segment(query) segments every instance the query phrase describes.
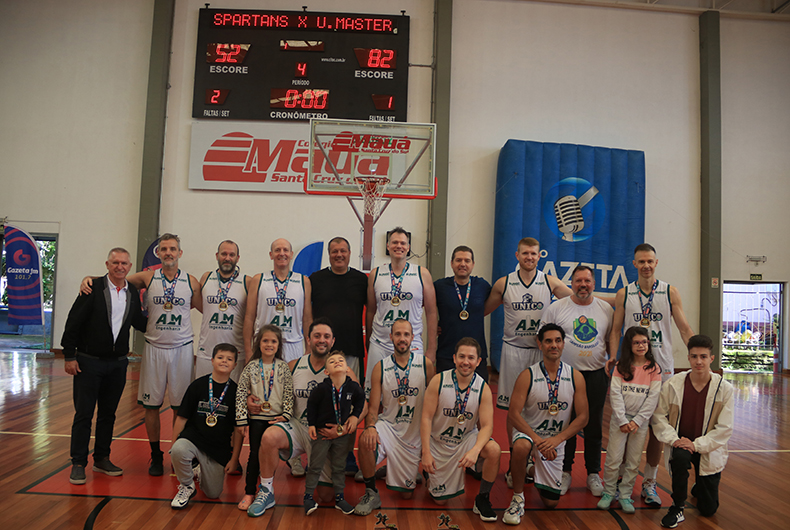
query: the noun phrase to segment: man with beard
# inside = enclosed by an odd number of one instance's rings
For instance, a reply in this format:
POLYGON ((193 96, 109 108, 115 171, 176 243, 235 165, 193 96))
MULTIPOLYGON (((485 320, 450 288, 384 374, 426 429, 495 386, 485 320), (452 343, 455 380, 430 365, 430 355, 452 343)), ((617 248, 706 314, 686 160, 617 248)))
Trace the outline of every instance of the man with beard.
MULTIPOLYGON (((589 412, 588 422, 584 429, 584 451, 587 476, 587 487, 595 497, 600 497, 603 492, 603 487, 599 474, 601 467, 602 431, 603 412, 609 384, 607 364, 607 349, 613 309, 609 304, 593 296, 595 288, 595 279, 592 269, 584 265, 579 265, 573 270, 571 278, 572 295, 554 303, 544 312, 543 321, 555 323, 564 329, 567 339, 563 353, 563 361, 571 366, 582 375, 585 381, 589 412)), ((561 495, 565 494, 570 487, 577 437, 573 436, 567 440, 563 465, 561 495)), ((613 355, 610 362, 617 358, 613 355)))
POLYGON ((545 508, 554 509, 559 501, 563 458, 566 440, 576 435, 586 425, 588 412, 584 378, 569 365, 561 361, 565 340, 565 333, 561 326, 548 322, 538 331, 537 340, 544 359, 521 373, 516 381, 508 414, 508 422, 513 428, 511 463, 514 494, 510 505, 503 517, 503 523, 515 525, 519 524, 524 513, 524 480, 528 458, 531 454, 534 460, 533 475, 534 483, 545 508), (571 421, 572 412, 577 416, 571 421))
MULTIPOLYGON (((545 274, 537 268, 540 257, 540 243, 535 239, 527 236, 518 242, 516 255, 519 266, 517 270, 497 280, 494 285, 485 305, 485 314, 493 312, 500 305, 504 305, 504 325, 500 363, 498 391, 496 407, 508 410, 511 397, 516 379, 526 368, 540 361, 542 357, 536 339, 544 311, 549 307, 553 295, 559 299, 565 298, 573 292, 556 277, 545 274)), ((514 484, 510 468, 505 475, 506 482, 510 488, 514 484)), ((507 429, 508 440, 512 441, 512 431, 509 425, 507 429)))
POLYGON ((237 382, 245 365, 245 350, 243 340, 243 326, 245 315, 247 294, 252 279, 241 273, 237 265, 240 257, 238 245, 230 239, 220 242, 216 255, 218 267, 215 271, 208 271, 203 274, 200 280, 203 304, 203 318, 201 324, 199 343, 195 363, 195 379, 212 372, 211 354, 215 345, 222 343, 233 344, 238 350, 238 362, 230 377, 237 382))
POLYGON ((493 430, 493 401, 490 387, 475 371, 480 363, 480 347, 476 340, 466 336, 458 342, 454 356, 455 368, 440 373, 432 379, 426 391, 421 421, 422 463, 424 471, 428 473, 427 486, 432 499, 441 506, 449 499, 464 493, 464 470, 475 465, 479 457, 483 458, 482 477, 479 492, 474 501, 473 512, 486 522, 494 522, 498 518, 491 505, 489 495, 500 466, 501 448, 491 437, 493 430))
MULTIPOLYGON (((126 280, 138 289, 146 289, 144 307, 149 311, 145 338, 145 347, 140 370, 140 381, 138 387, 138 401, 145 409, 145 424, 151 450, 151 464, 148 471, 151 476, 163 476, 163 453, 160 447, 160 410, 168 387, 170 407, 173 411, 173 424, 177 417, 177 410, 186 391, 191 382, 194 362, 193 343, 194 339, 190 313, 192 307, 202 312, 202 300, 199 282, 195 277, 180 270, 178 264, 183 252, 180 247, 180 239, 176 234, 166 233, 160 236, 156 252, 161 262, 161 269, 142 271, 128 276, 126 280)), ((85 278, 80 291, 89 295, 92 278, 85 278)))
MULTIPOLYGON (((327 357, 332 350, 334 339, 333 329, 327 319, 319 318, 312 322, 308 330, 308 341, 309 353, 288 363, 293 375, 294 406, 292 418, 286 422, 275 422, 264 432, 261 442, 259 455, 261 482, 259 490, 254 501, 247 511, 249 516, 258 517, 275 505, 273 485, 274 475, 279 458, 286 461, 301 457, 302 453, 310 456, 311 446, 307 416, 307 401, 312 390, 326 378, 324 371, 327 357)), ((318 434, 324 438, 338 438, 337 425, 327 425, 327 427, 319 430, 318 434)), ((249 414, 260 414, 261 403, 255 403, 250 396, 247 402, 249 414)), ((318 483, 331 484, 330 471, 325 465, 318 483)), ((356 381, 356 377, 351 370, 347 370, 349 376, 356 381)), ((352 444, 354 437, 349 437, 352 444)))
POLYGON ((438 343, 436 359, 436 371, 444 371, 454 367, 453 358, 456 344, 462 337, 471 337, 477 340, 481 347, 481 362, 476 372, 488 382, 487 350, 484 321, 485 313, 485 303, 491 291, 491 285, 483 278, 471 275, 475 266, 473 249, 464 245, 456 247, 453 251, 450 264, 454 275, 434 281, 438 314, 438 343))
POLYGON ((366 488, 365 493, 353 511, 358 515, 367 515, 381 506, 381 499, 375 484, 375 467, 386 458, 388 462, 387 488, 400 492, 402 499, 412 498, 420 460, 420 421, 426 386, 435 373, 432 362, 421 354, 412 352, 411 345, 413 337, 411 324, 406 319, 398 319, 392 325, 390 335, 395 353, 376 364, 372 373, 370 397, 365 426, 359 442, 359 462, 366 488), (379 414, 379 404, 383 408, 379 414))

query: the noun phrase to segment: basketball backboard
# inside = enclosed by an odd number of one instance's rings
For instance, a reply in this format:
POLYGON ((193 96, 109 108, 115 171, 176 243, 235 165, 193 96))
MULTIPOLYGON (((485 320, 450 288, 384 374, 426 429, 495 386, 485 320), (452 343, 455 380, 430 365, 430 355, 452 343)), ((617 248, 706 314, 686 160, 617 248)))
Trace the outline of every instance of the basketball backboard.
POLYGON ((417 124, 394 122, 371 122, 367 121, 314 119, 311 123, 311 128, 308 178, 305 183, 305 191, 309 194, 322 194, 361 197, 362 193, 356 180, 371 177, 389 180, 383 192, 383 198, 433 199, 436 195, 436 180, 434 174, 435 152, 435 124, 417 124))

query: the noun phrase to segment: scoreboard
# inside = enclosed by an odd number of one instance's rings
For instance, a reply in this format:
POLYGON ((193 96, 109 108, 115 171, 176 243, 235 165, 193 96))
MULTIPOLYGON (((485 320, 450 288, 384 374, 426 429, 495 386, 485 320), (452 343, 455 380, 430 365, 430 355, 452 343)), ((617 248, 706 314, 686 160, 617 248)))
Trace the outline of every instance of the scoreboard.
POLYGON ((373 121, 407 121, 407 112, 410 18, 405 16, 289 11, 233 10, 205 8, 200 10, 196 56, 192 118, 208 119, 306 121, 315 118, 334 118, 373 121))

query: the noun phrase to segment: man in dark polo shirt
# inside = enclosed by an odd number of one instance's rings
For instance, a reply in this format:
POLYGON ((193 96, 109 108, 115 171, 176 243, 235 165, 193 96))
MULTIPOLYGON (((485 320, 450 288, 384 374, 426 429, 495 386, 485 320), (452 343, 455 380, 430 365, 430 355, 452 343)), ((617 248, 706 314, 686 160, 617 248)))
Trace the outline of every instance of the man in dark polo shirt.
POLYGON ((146 328, 146 318, 142 315, 139 292, 125 280, 132 266, 129 252, 122 248, 113 248, 106 261, 107 275, 94 279, 92 293, 79 295, 69 312, 61 342, 65 359, 65 371, 74 377, 73 397, 75 412, 71 436, 71 448, 72 468, 69 481, 73 484, 84 484, 93 414, 98 405, 95 439, 93 471, 119 477, 124 471, 109 460, 116 410, 125 386, 128 361, 130 326, 144 332, 146 328))
POLYGON ((491 286, 485 279, 471 275, 474 268, 474 254, 472 248, 465 246, 458 246, 453 251, 450 262, 454 275, 434 281, 438 313, 439 327, 436 367, 436 373, 455 368, 453 357, 456 345, 461 338, 468 337, 474 338, 481 346, 480 355, 481 361, 475 371, 487 382, 489 377, 487 363, 487 344, 484 325, 484 308, 485 302, 491 291, 491 286))

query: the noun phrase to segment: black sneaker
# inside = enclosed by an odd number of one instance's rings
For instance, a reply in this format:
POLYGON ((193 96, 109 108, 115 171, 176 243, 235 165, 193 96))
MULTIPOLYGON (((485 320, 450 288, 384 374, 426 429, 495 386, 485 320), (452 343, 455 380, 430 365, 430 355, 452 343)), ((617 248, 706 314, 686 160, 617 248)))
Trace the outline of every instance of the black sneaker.
POLYGON ((311 497, 305 497, 303 503, 305 515, 310 515, 317 510, 318 506, 317 502, 311 497))
POLYGON ((348 515, 353 513, 355 508, 349 502, 345 500, 343 494, 336 494, 335 499, 335 508, 341 511, 344 515, 348 515))
POLYGON ((663 517, 661 521, 661 525, 666 528, 673 528, 677 527, 679 523, 683 522, 685 520, 684 516, 684 512, 682 507, 677 507, 673 505, 669 509, 668 513, 663 517))
POLYGON ((497 516, 492 507, 488 494, 478 494, 475 498, 473 509, 473 513, 477 514, 485 522, 494 522, 497 520, 497 516))
POLYGON ((152 453, 151 458, 151 463, 148 471, 149 475, 154 476, 161 476, 164 474, 163 463, 163 453, 159 452, 157 455, 152 453))
POLYGON ((108 458, 105 458, 94 462, 93 471, 103 473, 109 476, 119 476, 123 474, 123 470, 119 467, 113 464, 108 458))
POLYGON ((72 468, 69 479, 70 484, 81 485, 86 483, 85 466, 74 464, 72 468))

